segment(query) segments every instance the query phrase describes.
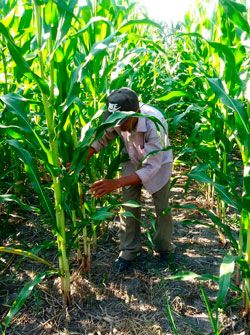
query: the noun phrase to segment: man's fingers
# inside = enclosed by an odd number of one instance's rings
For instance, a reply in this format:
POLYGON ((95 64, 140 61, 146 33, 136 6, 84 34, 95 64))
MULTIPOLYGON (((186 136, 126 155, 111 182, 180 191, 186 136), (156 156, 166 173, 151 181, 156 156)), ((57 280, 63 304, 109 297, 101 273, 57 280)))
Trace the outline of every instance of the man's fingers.
POLYGON ((104 190, 104 189, 103 185, 96 185, 98 186, 93 186, 91 187, 91 191, 96 193, 97 192, 101 191, 99 190, 104 190))
POLYGON ((103 179, 105 180, 101 180, 94 182, 91 188, 91 191, 94 195, 97 198, 102 196, 108 194, 114 190, 114 187, 112 187, 112 180, 107 180, 103 179))
POLYGON ((103 192, 105 192, 105 188, 103 184, 101 183, 97 185, 93 185, 91 188, 91 192, 95 194, 99 194, 103 192))
POLYGON ((95 195, 100 194, 106 191, 103 189, 99 189, 97 190, 96 190, 93 192, 95 195))
POLYGON ((102 185, 103 184, 103 180, 99 180, 99 181, 94 182, 92 186, 92 188, 97 187, 95 186, 102 185))
POLYGON ((101 197, 109 193, 109 192, 104 191, 106 190, 102 190, 102 191, 94 193, 94 197, 97 198, 101 197))

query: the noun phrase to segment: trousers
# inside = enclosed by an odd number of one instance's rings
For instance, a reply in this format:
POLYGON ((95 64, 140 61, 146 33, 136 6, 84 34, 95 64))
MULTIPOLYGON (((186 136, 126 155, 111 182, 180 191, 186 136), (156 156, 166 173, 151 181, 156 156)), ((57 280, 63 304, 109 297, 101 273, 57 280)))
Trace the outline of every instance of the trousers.
MULTIPOLYGON (((172 243, 173 223, 171 211, 164 215, 162 215, 163 210, 167 209, 169 205, 169 198, 170 180, 158 191, 151 195, 152 196, 155 208, 156 220, 156 231, 153 238, 154 248, 155 252, 169 252, 173 251, 174 247, 172 243)), ((121 219, 119 234, 120 242, 120 252, 119 256, 127 260, 132 260, 141 252, 141 226, 139 221, 134 218, 140 219, 141 215, 141 208, 139 207, 134 208, 124 206, 125 211, 131 212, 135 218, 131 217, 126 217, 121 219)), ((140 204, 142 184, 138 185, 130 186, 126 188, 123 188, 123 201, 134 200, 140 204)))

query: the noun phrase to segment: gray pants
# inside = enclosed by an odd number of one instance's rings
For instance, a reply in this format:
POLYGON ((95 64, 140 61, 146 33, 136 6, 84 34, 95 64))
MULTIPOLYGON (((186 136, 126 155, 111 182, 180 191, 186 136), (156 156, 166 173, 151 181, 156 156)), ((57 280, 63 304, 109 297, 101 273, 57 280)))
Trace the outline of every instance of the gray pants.
MULTIPOLYGON (((161 215, 163 210, 168 209, 169 199, 169 194, 170 180, 166 185, 152 195, 154 203, 156 215, 156 232, 153 240, 154 244, 154 248, 156 252, 168 251, 169 252, 173 251, 172 237, 173 227, 173 222, 171 212, 163 216, 161 215)), ((141 250, 141 231, 140 222, 131 217, 122 219, 119 235, 120 239, 120 249, 121 251, 119 256, 127 260, 133 260, 141 250)), ((123 188, 123 199, 125 202, 129 200, 134 200, 140 203, 140 199, 142 186, 140 183, 139 185, 131 186, 127 188, 123 188)), ((124 209, 131 212, 136 218, 140 219, 141 212, 141 208, 124 207, 124 209)))

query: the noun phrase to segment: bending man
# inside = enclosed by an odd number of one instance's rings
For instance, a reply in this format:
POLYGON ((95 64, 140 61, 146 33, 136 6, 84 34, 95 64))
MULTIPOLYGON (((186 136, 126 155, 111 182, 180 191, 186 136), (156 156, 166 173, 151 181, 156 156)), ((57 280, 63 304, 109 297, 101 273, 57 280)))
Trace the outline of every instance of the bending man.
MULTIPOLYGON (((129 111, 140 112, 145 115, 156 117, 164 125, 165 129, 160 126, 158 131, 154 122, 146 117, 129 117, 118 122, 115 127, 107 130, 102 138, 92 144, 88 154, 88 160, 95 153, 99 151, 118 135, 123 141, 125 146, 125 150, 129 157, 129 161, 123 163, 122 170, 122 177, 114 179, 105 179, 95 182, 92 187, 92 191, 96 197, 100 197, 113 191, 119 188, 123 188, 123 199, 125 202, 129 200, 136 200, 139 204, 140 200, 142 185, 151 194, 154 202, 156 214, 156 232, 154 238, 154 249, 159 255, 161 260, 167 260, 169 253, 173 252, 172 236, 173 226, 172 217, 170 211, 167 215, 162 215, 162 211, 167 209, 169 200, 169 189, 173 158, 172 150, 162 151, 149 155, 150 152, 160 150, 170 145, 168 137, 168 129, 166 121, 162 113, 153 107, 140 103, 135 92, 127 88, 122 88, 112 92, 108 97, 107 102, 107 116, 118 111, 129 111)), ((122 272, 130 267, 133 261, 139 254, 141 250, 140 223, 132 217, 123 219, 125 220, 121 223, 120 236, 120 252, 119 256, 115 262, 115 268, 118 272, 122 272)), ((127 210, 133 213, 136 218, 140 219, 140 208, 127 208, 127 210)))

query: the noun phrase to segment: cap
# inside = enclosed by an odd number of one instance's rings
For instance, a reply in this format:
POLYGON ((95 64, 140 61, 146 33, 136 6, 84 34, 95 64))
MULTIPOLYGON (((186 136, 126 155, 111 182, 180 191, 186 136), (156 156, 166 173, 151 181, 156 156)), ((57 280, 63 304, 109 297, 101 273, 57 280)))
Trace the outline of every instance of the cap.
POLYGON ((113 113, 117 111, 132 111, 137 112, 139 108, 139 102, 137 94, 132 90, 128 88, 121 88, 114 91, 108 96, 107 101, 107 106, 109 113, 113 113))

